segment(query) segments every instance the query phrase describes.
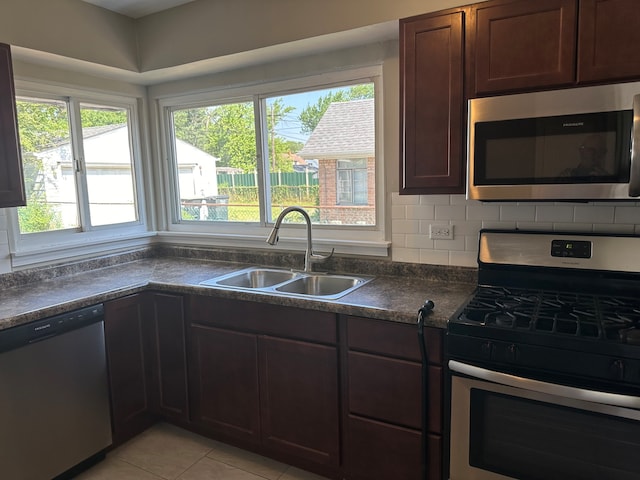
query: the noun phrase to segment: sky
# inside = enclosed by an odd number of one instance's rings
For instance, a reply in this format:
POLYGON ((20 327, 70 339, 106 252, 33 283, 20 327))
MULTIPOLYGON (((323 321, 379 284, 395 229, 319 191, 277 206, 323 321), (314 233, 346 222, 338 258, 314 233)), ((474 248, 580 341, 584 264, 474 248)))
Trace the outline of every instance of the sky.
POLYGON ((278 97, 284 99, 285 105, 295 107, 295 109, 287 115, 285 119, 277 124, 276 131, 280 136, 290 140, 305 143, 309 136, 309 133, 303 133, 300 129, 301 125, 298 119, 299 114, 303 111, 306 106, 315 104, 320 97, 326 95, 331 89, 318 91, 306 92, 278 97))

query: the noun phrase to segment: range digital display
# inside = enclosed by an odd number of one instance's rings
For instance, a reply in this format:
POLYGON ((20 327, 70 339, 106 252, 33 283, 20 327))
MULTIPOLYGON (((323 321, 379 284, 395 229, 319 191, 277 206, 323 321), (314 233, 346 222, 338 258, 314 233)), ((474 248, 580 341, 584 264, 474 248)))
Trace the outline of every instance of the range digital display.
POLYGON ((556 257, 582 258, 586 259, 591 258, 591 242, 587 241, 573 240, 552 240, 551 247, 551 256, 556 257))

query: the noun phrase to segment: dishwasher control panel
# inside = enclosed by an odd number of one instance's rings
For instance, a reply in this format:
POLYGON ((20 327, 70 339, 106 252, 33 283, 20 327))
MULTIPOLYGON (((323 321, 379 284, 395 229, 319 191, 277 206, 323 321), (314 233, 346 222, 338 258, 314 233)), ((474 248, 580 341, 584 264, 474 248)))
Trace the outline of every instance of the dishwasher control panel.
POLYGON ((102 304, 97 304, 50 317, 21 325, 9 328, 5 330, 0 330, 0 352, 9 350, 38 341, 102 320, 104 313, 104 308, 102 304))

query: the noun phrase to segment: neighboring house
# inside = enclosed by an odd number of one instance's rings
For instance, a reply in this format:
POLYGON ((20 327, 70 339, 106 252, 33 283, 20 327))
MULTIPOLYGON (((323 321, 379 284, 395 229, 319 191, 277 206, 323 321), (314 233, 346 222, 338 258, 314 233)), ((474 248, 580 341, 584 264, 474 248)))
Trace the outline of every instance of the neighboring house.
MULTIPOLYGON (((130 145, 128 130, 126 124, 83 128, 85 166, 91 194, 90 198, 92 223, 98 225, 109 223, 131 221, 135 220, 134 195, 135 187, 132 175, 130 145)), ((59 205, 64 225, 75 225, 77 215, 73 159, 70 142, 66 140, 52 148, 34 154, 43 161, 44 172, 43 185, 48 203, 59 205)), ((203 199, 217 196, 218 192, 216 169, 216 158, 184 141, 176 140, 176 148, 181 202, 201 203, 203 199)))
POLYGON ((374 99, 365 99, 343 102, 337 102, 330 105, 298 155, 306 160, 318 160, 320 184, 320 221, 324 223, 345 224, 375 224, 375 118, 374 99))

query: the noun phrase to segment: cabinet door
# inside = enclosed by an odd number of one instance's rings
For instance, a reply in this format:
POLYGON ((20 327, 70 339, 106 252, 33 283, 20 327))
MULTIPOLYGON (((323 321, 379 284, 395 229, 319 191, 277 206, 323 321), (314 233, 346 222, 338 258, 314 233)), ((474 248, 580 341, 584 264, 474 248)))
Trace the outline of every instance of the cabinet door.
POLYGON ((255 445, 259 444, 260 436, 257 352, 257 339, 255 335, 215 328, 197 324, 192 324, 189 329, 189 376, 191 419, 195 424, 220 436, 255 445))
POLYGON ((463 94, 463 11, 445 15, 414 17, 400 21, 400 69, 401 73, 400 98, 401 147, 400 194, 439 194, 464 192, 465 164, 463 142, 465 128, 463 94))
POLYGON ((416 429, 422 429, 422 402, 421 367, 420 363, 351 351, 348 355, 348 404, 350 413, 416 429))
POLYGON ((187 371, 186 364, 183 296, 153 292, 150 296, 150 314, 154 335, 155 356, 154 363, 154 374, 156 384, 155 409, 164 416, 186 421, 188 417, 187 400, 187 371))
POLYGON ((26 204, 21 157, 19 153, 19 144, 17 130, 17 120, 11 54, 9 45, 0 44, 0 207, 20 206, 26 204))
POLYGON ((480 4, 471 13, 468 25, 468 50, 470 62, 467 66, 469 74, 469 96, 505 91, 534 89, 574 83, 575 79, 577 0, 521 0, 512 2, 496 1, 480 4))
POLYGON ((260 355, 260 389, 262 424, 262 438, 264 449, 303 459, 326 466, 335 467, 339 466, 339 425, 338 368, 336 347, 271 337, 259 337, 260 355))
MULTIPOLYGON (((351 480, 423 480, 422 473, 422 436, 420 431, 401 427, 355 416, 347 416, 346 425, 349 445, 345 448, 345 463, 347 471, 347 478, 351 480)), ((430 480, 439 480, 434 477, 426 477, 430 480)))
POLYGON ((578 58, 578 82, 622 80, 623 79, 640 78, 640 18, 640 3, 636 0, 581 0, 579 17, 578 58))
POLYGON ((149 343, 150 334, 148 324, 145 320, 145 296, 140 293, 105 303, 105 336, 110 384, 114 444, 118 444, 144 430, 154 422, 150 410, 150 386, 151 382, 150 359, 151 347, 149 343))

